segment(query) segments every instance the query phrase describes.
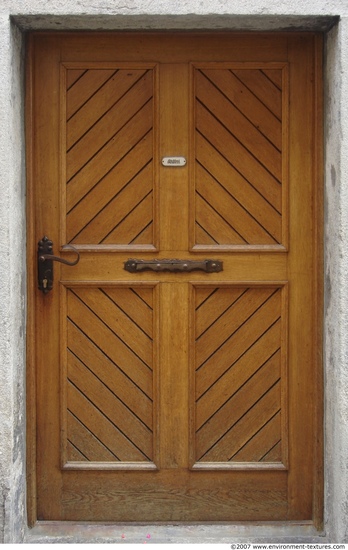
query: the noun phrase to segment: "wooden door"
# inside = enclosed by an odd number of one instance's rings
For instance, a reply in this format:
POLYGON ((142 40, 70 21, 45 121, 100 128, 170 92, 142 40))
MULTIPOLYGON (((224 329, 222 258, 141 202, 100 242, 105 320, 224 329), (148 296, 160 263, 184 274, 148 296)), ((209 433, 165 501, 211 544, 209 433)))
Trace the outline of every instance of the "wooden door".
POLYGON ((320 38, 314 35, 154 34, 37 34, 30 37, 28 63, 28 127, 29 287, 32 294, 29 309, 29 507, 32 520, 121 521, 187 521, 318 520, 321 514, 320 397, 320 38), (80 252, 81 260, 74 268, 55 262, 53 290, 45 294, 36 288, 36 247, 45 234, 54 242, 54 253, 71 262, 75 254, 63 246, 70 243, 80 252), (128 259, 196 261, 210 259, 222 262, 223 271, 145 271, 130 273, 123 268, 128 259))

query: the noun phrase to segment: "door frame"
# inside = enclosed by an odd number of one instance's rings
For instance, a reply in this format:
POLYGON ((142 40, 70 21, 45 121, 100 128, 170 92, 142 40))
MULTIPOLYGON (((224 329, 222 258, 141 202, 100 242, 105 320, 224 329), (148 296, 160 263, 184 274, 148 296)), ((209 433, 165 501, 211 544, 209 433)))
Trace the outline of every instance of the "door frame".
MULTIPOLYGON (((313 200, 314 220, 313 243, 314 254, 318 268, 313 278, 313 284, 317 298, 315 306, 312 312, 313 318, 317 320, 317 331, 312 343, 314 354, 317 358, 317 367, 313 375, 314 390, 318 397, 314 416, 315 430, 318 435, 317 442, 317 465, 313 472, 315 492, 313 496, 313 524, 319 531, 323 527, 323 495, 324 491, 323 476, 323 372, 322 363, 323 333, 321 320, 323 315, 323 183, 323 141, 322 137, 323 119, 322 37, 320 34, 310 33, 315 34, 316 48, 316 56, 315 63, 316 67, 315 92, 313 99, 317 114, 313 131, 314 153, 313 162, 313 178, 317 183, 313 200)), ((33 175, 33 169, 31 139, 32 118, 33 116, 31 90, 32 73, 29 60, 28 62, 26 105, 27 182, 27 256, 28 260, 27 269, 28 301, 27 330, 27 494, 28 525, 32 526, 37 522, 36 507, 36 426, 36 405, 35 339, 34 290, 36 286, 36 250, 32 250, 35 243, 35 221, 33 216, 34 208, 33 200, 35 183, 33 175)), ((31 54, 30 41, 28 41, 28 60, 31 54)), ((216 34, 220 31, 211 30, 208 34, 216 34)), ((309 34, 305 32, 299 34, 309 34)))

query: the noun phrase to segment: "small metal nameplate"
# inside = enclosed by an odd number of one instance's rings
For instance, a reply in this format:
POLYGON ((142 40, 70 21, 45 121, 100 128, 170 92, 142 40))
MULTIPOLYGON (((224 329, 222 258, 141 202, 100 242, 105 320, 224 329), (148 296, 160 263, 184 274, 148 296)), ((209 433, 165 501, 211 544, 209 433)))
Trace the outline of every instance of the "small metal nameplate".
POLYGON ((162 165, 168 167, 181 167, 186 165, 186 159, 183 157, 163 157, 162 160, 162 165))

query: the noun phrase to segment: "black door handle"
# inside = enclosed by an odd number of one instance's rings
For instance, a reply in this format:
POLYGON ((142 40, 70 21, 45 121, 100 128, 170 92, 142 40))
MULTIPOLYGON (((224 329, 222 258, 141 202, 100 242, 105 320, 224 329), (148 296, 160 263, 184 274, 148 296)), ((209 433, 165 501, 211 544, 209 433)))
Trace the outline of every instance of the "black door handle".
POLYGON ((73 261, 69 261, 53 254, 53 242, 45 235, 38 243, 37 259, 38 267, 38 288, 45 294, 53 288, 53 261, 57 261, 66 265, 73 266, 77 264, 80 259, 80 254, 73 245, 64 245, 64 249, 68 248, 73 250, 77 254, 77 258, 73 261))

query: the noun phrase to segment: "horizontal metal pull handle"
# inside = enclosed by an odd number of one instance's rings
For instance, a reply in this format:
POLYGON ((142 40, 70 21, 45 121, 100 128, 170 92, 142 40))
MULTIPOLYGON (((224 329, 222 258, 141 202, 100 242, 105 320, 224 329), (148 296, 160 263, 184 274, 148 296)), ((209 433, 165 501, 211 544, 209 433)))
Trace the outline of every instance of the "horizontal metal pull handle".
POLYGON ((190 260, 168 259, 141 260, 137 259, 130 259, 124 263, 124 269, 129 272, 134 273, 149 270, 157 272, 167 271, 176 272, 189 272, 199 270, 209 273, 215 272, 219 272, 223 270, 223 263, 218 260, 190 260))

